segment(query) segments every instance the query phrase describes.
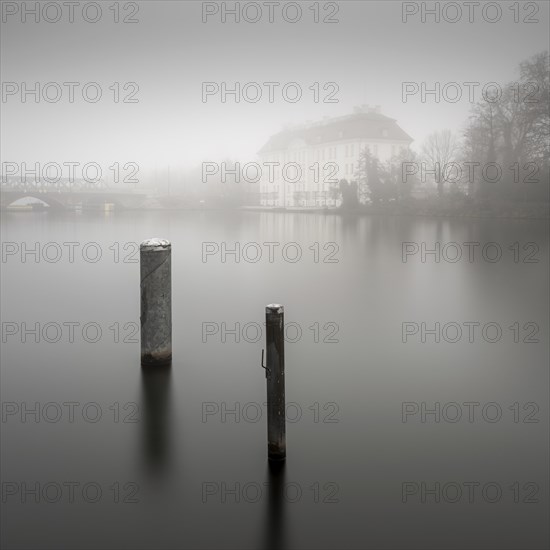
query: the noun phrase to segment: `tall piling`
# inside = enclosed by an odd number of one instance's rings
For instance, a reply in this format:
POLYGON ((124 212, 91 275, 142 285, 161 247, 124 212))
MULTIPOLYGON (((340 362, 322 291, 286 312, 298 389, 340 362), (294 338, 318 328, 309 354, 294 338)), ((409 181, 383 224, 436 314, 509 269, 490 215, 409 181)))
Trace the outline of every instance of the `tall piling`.
POLYGON ((284 460, 286 456, 285 396, 285 376, 284 333, 284 309, 282 305, 269 303, 266 307, 266 366, 267 388, 268 436, 268 459, 273 460, 284 460))
POLYGON ((141 306, 141 365, 163 365, 170 364, 172 359, 172 326, 171 303, 171 244, 168 240, 154 238, 143 241, 140 245, 141 306))

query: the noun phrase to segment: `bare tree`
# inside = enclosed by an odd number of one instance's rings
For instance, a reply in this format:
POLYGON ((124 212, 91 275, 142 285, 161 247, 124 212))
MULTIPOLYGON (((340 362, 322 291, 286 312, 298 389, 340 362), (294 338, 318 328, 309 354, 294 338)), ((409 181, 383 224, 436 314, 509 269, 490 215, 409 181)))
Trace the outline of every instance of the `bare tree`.
MULTIPOLYGON (((540 178, 541 183, 547 180, 550 161, 550 114, 548 108, 550 98, 549 57, 548 52, 542 52, 521 63, 519 69, 519 80, 504 85, 502 92, 493 97, 488 97, 474 105, 464 136, 463 154, 467 160, 483 163, 499 162, 507 176, 502 185, 494 186, 482 180, 476 182, 481 184, 478 189, 482 196, 493 191, 501 196, 529 190, 524 184, 514 190, 514 183, 522 182, 534 176, 531 169, 536 168, 535 177, 540 178)), ((471 184, 470 195, 473 188, 471 184)))
POLYGON ((501 99, 496 105, 499 125, 502 133, 504 159, 508 162, 521 162, 543 158, 548 149, 548 141, 550 122, 548 104, 550 91, 549 74, 549 61, 548 52, 542 52, 521 63, 520 68, 520 78, 518 82, 510 83, 505 89, 501 99))
POLYGON ((443 195, 444 174, 446 165, 454 161, 458 152, 458 144, 455 136, 450 130, 446 129, 430 134, 425 140, 422 147, 422 161, 426 163, 428 169, 436 171, 435 179, 439 196, 443 195))

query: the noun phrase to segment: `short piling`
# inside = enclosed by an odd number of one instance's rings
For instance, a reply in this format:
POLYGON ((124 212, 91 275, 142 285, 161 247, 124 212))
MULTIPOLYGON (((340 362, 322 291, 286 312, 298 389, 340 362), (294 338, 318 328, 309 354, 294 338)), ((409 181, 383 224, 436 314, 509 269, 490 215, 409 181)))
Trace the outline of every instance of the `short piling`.
POLYGON ((143 241, 140 245, 141 304, 141 365, 163 365, 170 364, 172 359, 172 329, 171 306, 171 243, 163 239, 154 238, 143 241))
POLYGON ((266 366, 267 388, 268 432, 268 459, 273 460, 284 460, 286 456, 285 402, 285 382, 284 329, 284 309, 282 305, 269 303, 266 307, 266 366))

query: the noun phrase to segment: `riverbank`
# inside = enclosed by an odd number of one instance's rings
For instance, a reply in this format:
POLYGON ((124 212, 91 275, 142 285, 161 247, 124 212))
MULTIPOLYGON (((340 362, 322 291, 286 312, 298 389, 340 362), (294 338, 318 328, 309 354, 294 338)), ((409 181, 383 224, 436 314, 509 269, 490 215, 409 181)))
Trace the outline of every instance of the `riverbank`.
POLYGON ((253 206, 241 207, 241 210, 295 213, 336 214, 344 216, 353 215, 419 216, 424 217, 473 218, 522 219, 550 219, 550 203, 501 201, 494 203, 463 200, 459 201, 433 198, 435 199, 410 199, 398 202, 375 205, 358 205, 354 207, 289 207, 285 208, 261 206, 253 206))

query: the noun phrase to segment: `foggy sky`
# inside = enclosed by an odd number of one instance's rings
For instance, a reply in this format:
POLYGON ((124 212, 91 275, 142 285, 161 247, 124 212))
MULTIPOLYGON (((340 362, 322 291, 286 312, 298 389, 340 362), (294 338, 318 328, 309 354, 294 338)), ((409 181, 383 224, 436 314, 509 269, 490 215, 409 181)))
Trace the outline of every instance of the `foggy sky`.
POLYGON ((421 23, 419 14, 402 23, 402 2, 339 1, 338 24, 314 24, 309 2, 302 2, 303 18, 295 24, 285 23, 276 11, 276 22, 268 23, 266 15, 259 23, 220 23, 219 15, 202 24, 202 1, 177 1, 139 2, 138 24, 114 24, 108 7, 113 2, 102 2, 104 16, 96 24, 84 23, 77 8, 74 24, 68 23, 66 12, 59 23, 21 23, 20 16, 13 16, 1 25, 1 77, 4 82, 94 81, 100 83, 105 97, 98 103, 87 103, 78 97, 72 105, 64 98, 58 103, 22 103, 17 95, 2 104, 2 136, 1 152, 3 161, 136 161, 147 167, 183 166, 224 157, 251 159, 268 138, 285 124, 347 114, 358 104, 381 105, 382 113, 397 119, 400 126, 415 139, 416 149, 429 132, 448 127, 460 133, 472 105, 464 98, 456 104, 428 102, 423 105, 417 97, 404 104, 401 99, 402 81, 506 83, 516 78, 518 62, 548 48, 548 3, 539 1, 538 23, 514 23, 510 2, 502 2, 502 20, 492 24, 483 20, 478 7, 476 21, 469 23, 465 14, 459 23, 421 23), (221 103, 219 97, 201 102, 201 82, 299 82, 305 97, 296 104, 286 103, 277 94, 275 103, 221 103), (114 82, 138 82, 138 104, 113 103, 108 88, 114 82), (335 82, 339 85, 338 104, 314 103, 308 87, 315 82, 335 82))

